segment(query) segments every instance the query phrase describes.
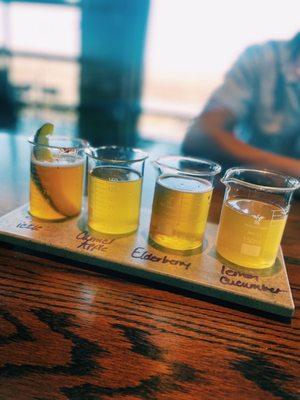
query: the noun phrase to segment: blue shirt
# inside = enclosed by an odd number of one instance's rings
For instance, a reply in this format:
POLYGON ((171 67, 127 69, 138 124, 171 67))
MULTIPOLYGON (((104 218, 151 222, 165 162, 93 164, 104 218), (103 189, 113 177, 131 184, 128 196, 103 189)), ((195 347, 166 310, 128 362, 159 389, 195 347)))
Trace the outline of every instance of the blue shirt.
POLYGON ((223 83, 211 96, 204 111, 210 111, 216 108, 227 108, 236 118, 237 122, 235 133, 240 139, 254 146, 265 150, 290 156, 300 158, 300 74, 291 58, 291 49, 289 41, 274 41, 259 45, 252 46, 245 50, 226 75, 223 83))

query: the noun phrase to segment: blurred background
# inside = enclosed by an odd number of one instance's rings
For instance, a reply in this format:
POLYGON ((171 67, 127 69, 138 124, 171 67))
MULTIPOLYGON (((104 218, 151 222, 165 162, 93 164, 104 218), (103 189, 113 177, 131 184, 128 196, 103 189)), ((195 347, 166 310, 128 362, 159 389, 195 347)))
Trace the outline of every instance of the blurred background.
POLYGON ((199 113, 211 92, 222 81, 223 75, 243 49, 251 44, 273 39, 290 38, 299 28, 300 0, 225 0, 44 0, 20 1, 0 0, 0 132, 29 136, 45 121, 53 122, 58 132, 65 135, 80 136, 87 139, 94 145, 110 143, 126 145, 149 145, 158 142, 179 147, 191 119, 199 113))

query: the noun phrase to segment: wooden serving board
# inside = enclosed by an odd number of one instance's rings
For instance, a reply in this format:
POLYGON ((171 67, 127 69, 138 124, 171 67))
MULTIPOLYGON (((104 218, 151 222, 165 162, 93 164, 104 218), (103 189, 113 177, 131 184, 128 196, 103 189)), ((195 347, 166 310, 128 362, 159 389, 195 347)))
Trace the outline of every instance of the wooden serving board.
POLYGON ((263 270, 253 270, 235 267, 220 259, 215 252, 216 225, 208 223, 204 245, 202 249, 189 254, 164 250, 148 243, 148 235, 150 216, 150 210, 142 209, 139 230, 134 234, 124 237, 108 237, 104 235, 92 236, 87 230, 85 220, 83 216, 63 222, 56 223, 37 220, 28 214, 28 206, 25 205, 0 218, 0 240, 58 256, 96 266, 101 271, 106 268, 177 287, 194 292, 214 297, 283 316, 292 317, 294 310, 294 305, 289 284, 283 257, 280 249, 275 265, 271 269, 263 270))

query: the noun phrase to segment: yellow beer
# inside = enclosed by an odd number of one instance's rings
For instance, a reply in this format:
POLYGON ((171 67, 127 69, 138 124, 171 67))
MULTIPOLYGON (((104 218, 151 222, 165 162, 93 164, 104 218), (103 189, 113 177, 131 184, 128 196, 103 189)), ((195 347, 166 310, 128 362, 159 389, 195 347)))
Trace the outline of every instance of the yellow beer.
POLYGON ((88 203, 88 224, 91 229, 100 232, 108 234, 125 234, 133 232, 137 229, 139 221, 139 214, 141 197, 142 183, 142 176, 137 172, 128 168, 116 167, 100 167, 93 168, 89 173, 88 194, 89 198, 88 203))
POLYGON ((31 160, 30 191, 30 214, 36 217, 47 220, 61 220, 78 215, 81 211, 82 201, 84 163, 83 159, 75 160, 71 157, 70 159, 55 161, 55 162, 31 160))
POLYGON ((286 222, 287 217, 285 211, 278 206, 250 199, 232 199, 226 201, 223 207, 220 223, 217 242, 217 250, 220 255, 231 262, 238 265, 251 268, 264 268, 272 266, 274 264, 286 222))
POLYGON ((212 193, 212 186, 209 181, 199 178, 194 178, 178 176, 170 176, 166 175, 161 177, 157 180, 156 185, 151 219, 150 238, 161 246, 177 250, 187 250, 197 248, 202 244, 212 193))

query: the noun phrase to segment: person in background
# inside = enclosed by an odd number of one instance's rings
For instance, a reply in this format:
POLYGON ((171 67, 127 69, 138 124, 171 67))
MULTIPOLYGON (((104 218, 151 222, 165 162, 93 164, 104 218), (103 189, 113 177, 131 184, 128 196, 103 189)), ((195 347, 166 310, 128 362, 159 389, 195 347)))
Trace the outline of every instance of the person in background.
POLYGON ((225 166, 231 166, 236 164, 253 166, 281 171, 289 175, 300 176, 300 31, 289 41, 270 41, 260 45, 251 46, 244 51, 226 75, 224 82, 211 96, 202 112, 193 122, 184 140, 182 148, 185 154, 196 155, 220 161, 225 166))

